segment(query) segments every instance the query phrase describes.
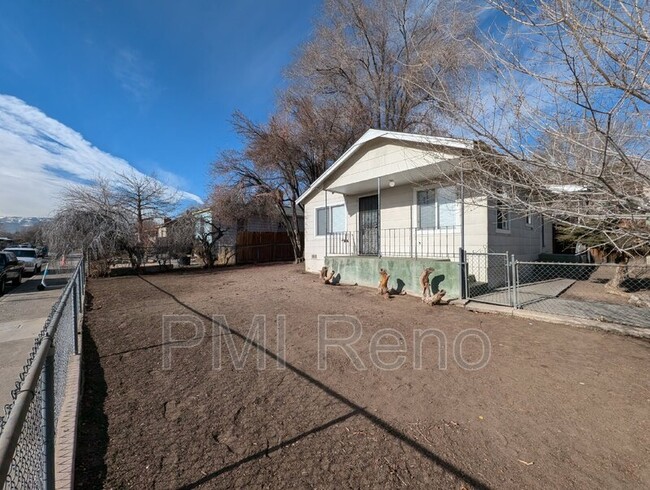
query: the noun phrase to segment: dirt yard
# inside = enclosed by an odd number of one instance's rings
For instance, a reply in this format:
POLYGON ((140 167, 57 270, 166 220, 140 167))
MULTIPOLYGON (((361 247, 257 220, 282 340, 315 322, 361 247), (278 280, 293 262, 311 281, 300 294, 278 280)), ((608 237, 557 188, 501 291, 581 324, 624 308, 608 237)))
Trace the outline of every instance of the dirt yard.
MULTIPOLYGON (((601 332, 494 315, 471 313, 454 306, 426 307, 415 297, 403 296, 385 301, 373 289, 351 286, 325 286, 295 265, 221 269, 214 273, 172 273, 89 281, 90 299, 84 334, 84 384, 75 482, 79 488, 234 488, 250 487, 351 488, 386 487, 453 488, 650 488, 650 343, 601 332), (318 370, 318 314, 356 315, 364 331, 353 347, 366 369, 357 370, 341 348, 327 350, 327 370, 318 370), (454 358, 454 342, 464 329, 478 329, 489 337, 491 357, 483 369, 466 370, 454 358), (241 350, 255 314, 268 315, 266 346, 258 336, 242 369, 234 369, 228 340, 241 350), (183 347, 196 331, 190 324, 172 326, 171 337, 163 337, 162 316, 175 314, 190 315, 206 324, 206 338, 194 348, 183 347), (416 329, 438 328, 445 335, 446 369, 440 369, 441 352, 433 336, 422 341, 422 369, 414 368, 416 329), (373 333, 388 327, 401 334, 404 353, 369 351, 373 333), (286 368, 278 368, 276 315, 286 315, 286 368), (396 361, 401 354, 407 361, 395 370, 381 369, 376 363, 396 361), (224 315, 227 326, 214 329, 209 324, 213 315, 224 315), (265 359, 267 369, 256 368, 265 359)), ((484 346, 475 335, 462 342, 462 359, 469 363, 480 361, 484 346)), ((330 324, 329 336, 351 334, 352 324, 330 324)))

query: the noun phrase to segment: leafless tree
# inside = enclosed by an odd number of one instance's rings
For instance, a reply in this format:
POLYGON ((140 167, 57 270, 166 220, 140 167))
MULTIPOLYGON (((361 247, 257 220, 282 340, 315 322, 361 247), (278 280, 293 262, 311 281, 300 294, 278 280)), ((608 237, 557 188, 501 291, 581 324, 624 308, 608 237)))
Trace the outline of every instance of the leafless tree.
POLYGON ((233 126, 243 140, 244 150, 224 152, 212 167, 218 181, 242 185, 249 194, 263 197, 271 202, 288 232, 296 261, 303 259, 303 247, 299 224, 302 207, 296 203, 298 196, 322 174, 369 127, 400 131, 415 130, 430 132, 435 128, 434 118, 449 106, 446 98, 439 97, 437 93, 448 95, 454 92, 455 81, 481 58, 473 55, 477 50, 472 40, 474 26, 472 13, 457 7, 462 3, 422 0, 328 0, 312 39, 305 44, 287 73, 288 88, 280 95, 277 110, 267 123, 256 123, 239 112, 233 116, 233 126))
POLYGON ((232 124, 243 139, 244 151, 225 151, 213 165, 213 173, 218 178, 226 178, 249 194, 263 200, 272 206, 287 230, 294 251, 295 261, 301 260, 303 247, 299 224, 299 216, 302 210, 296 202, 300 194, 310 182, 310 177, 319 173, 311 167, 316 166, 325 167, 324 163, 314 160, 309 152, 310 148, 305 148, 299 144, 296 127, 282 117, 272 117, 268 124, 256 124, 240 113, 235 113, 232 124))
POLYGON ((272 200, 265 194, 254 194, 241 183, 233 186, 216 185, 213 190, 209 200, 213 214, 223 226, 227 226, 232 229, 238 228, 253 218, 261 218, 276 221, 280 221, 280 216, 272 200))
POLYGON ((90 260, 103 264, 100 268, 102 274, 107 272, 113 261, 122 253, 128 254, 132 266, 137 268, 142 264, 147 250, 154 245, 155 219, 161 217, 170 211, 178 201, 176 195, 153 177, 134 173, 118 175, 114 182, 100 177, 91 185, 72 185, 63 191, 61 205, 47 229, 47 240, 54 252, 67 253, 73 250, 82 250, 88 255, 90 260))
POLYGON ((425 0, 327 0, 312 39, 304 45, 297 59, 289 69, 290 92, 308 96, 321 105, 324 101, 348 108, 353 120, 363 122, 364 130, 369 128, 427 133, 440 132, 449 107, 448 97, 454 94, 463 77, 481 60, 474 42, 476 26, 472 2, 425 0))
POLYGON ((198 256, 203 260, 205 267, 209 268, 213 268, 218 259, 219 241, 228 231, 229 229, 216 220, 213 212, 205 213, 194 213, 195 227, 195 250, 198 256))
POLYGON ((174 220, 167 226, 168 251, 172 257, 186 256, 192 253, 196 229, 196 219, 191 211, 186 211, 174 220))
MULTIPOLYGON (((40 222, 25 228, 21 228, 12 235, 13 240, 18 243, 30 243, 36 245, 41 245, 45 243, 44 240, 45 240, 44 233, 45 222, 40 222)), ((5 236, 1 229, 0 231, 0 236, 5 236)))
POLYGON ((164 184, 153 175, 146 175, 133 171, 132 172, 118 174, 115 191, 116 201, 115 205, 120 207, 126 213, 132 215, 135 225, 135 230, 137 241, 130 254, 134 260, 134 266, 142 264, 147 248, 153 244, 153 238, 149 232, 153 229, 153 221, 167 216, 177 207, 179 200, 179 195, 164 184))
POLYGON ((135 237, 133 223, 128 215, 116 205, 117 198, 111 184, 107 180, 99 179, 91 186, 74 185, 66 189, 62 196, 62 204, 46 227, 45 236, 50 249, 56 256, 82 250, 95 267, 100 275, 107 275, 111 265, 117 256, 127 248, 135 246, 135 237))
POLYGON ((648 253, 650 240, 650 61, 650 4, 645 0, 540 0, 536 2, 489 0, 495 22, 486 30, 483 48, 486 69, 466 85, 466 95, 459 98, 457 93, 449 97, 450 104, 460 100, 454 110, 459 128, 468 128, 464 134, 476 140, 474 151, 464 161, 465 185, 482 194, 509 204, 515 210, 540 212, 563 226, 565 233, 590 246, 609 248, 628 256, 648 253))
POLYGON ((166 219, 163 225, 165 232, 162 236, 157 236, 153 248, 153 252, 160 265, 165 265, 172 259, 179 259, 182 257, 188 257, 192 254, 195 242, 196 224, 196 219, 191 210, 188 210, 183 213, 174 219, 166 219))

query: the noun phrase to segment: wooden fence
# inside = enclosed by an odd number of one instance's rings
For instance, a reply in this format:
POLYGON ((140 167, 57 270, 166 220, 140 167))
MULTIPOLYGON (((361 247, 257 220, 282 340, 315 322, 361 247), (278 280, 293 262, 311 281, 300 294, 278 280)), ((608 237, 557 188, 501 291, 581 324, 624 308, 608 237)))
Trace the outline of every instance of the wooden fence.
POLYGON ((251 232, 246 231, 237 233, 236 246, 236 264, 257 263, 284 261, 290 261, 294 260, 294 255, 292 245, 286 232, 251 232))

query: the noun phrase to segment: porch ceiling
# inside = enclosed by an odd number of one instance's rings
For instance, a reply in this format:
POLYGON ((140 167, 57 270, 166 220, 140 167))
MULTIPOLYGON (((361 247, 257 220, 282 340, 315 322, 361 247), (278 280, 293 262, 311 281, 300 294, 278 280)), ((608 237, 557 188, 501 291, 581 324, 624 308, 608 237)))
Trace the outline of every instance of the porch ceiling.
POLYGON ((328 191, 348 195, 367 194, 377 191, 379 178, 379 188, 384 189, 391 188, 390 181, 394 182, 393 187, 402 186, 417 186, 441 180, 445 174, 447 176, 453 167, 453 161, 448 161, 437 165, 410 169, 392 173, 386 173, 381 175, 369 176, 360 180, 352 179, 338 179, 332 182, 327 188, 328 191))

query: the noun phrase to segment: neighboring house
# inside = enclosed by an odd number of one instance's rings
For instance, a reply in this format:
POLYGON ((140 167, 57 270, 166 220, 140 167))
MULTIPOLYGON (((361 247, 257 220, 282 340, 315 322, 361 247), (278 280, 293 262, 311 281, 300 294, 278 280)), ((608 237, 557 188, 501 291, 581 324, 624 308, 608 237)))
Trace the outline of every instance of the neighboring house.
MULTIPOLYGON (((281 219, 272 219, 268 217, 254 216, 245 221, 246 222, 239 223, 238 227, 239 231, 256 232, 286 232, 286 228, 281 219)), ((297 213, 298 215, 298 226, 300 232, 304 232, 304 218, 302 210, 298 209, 297 213)), ((291 211, 289 207, 284 207, 289 216, 291 215, 291 211)))
POLYGON ((460 199, 460 175, 454 173, 454 167, 473 145, 472 141, 375 130, 367 132, 298 198, 305 211, 305 267, 308 272, 317 272, 325 265, 337 271, 344 282, 376 285, 378 268, 385 267, 392 274, 393 286, 416 292, 420 272, 427 266, 435 267, 438 277, 438 286, 457 298, 460 293, 461 269, 458 262, 461 246, 467 252, 510 252, 521 260, 536 260, 541 252, 552 252, 552 228, 538 215, 517 215, 506 207, 483 196, 465 196, 463 204, 460 199))
MULTIPOLYGON (((286 230, 281 220, 267 217, 256 216, 233 225, 224 225, 225 233, 219 240, 217 244, 219 251, 219 264, 226 264, 294 260, 293 251, 286 230)), ((197 237, 205 232, 199 227, 205 227, 205 231, 209 231, 211 227, 212 213, 210 207, 194 211, 194 216, 199 218, 196 223, 196 231, 197 237)), ((167 236, 168 228, 176 219, 167 219, 158 229, 158 237, 163 238, 167 236)), ((304 229, 304 218, 299 210, 299 228, 302 233, 304 229)))

